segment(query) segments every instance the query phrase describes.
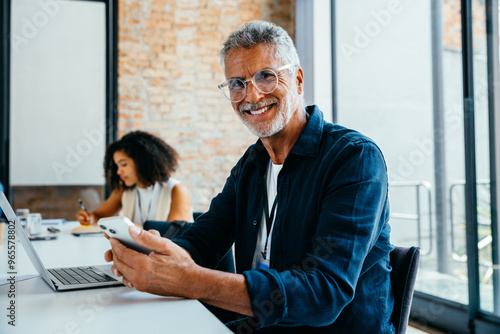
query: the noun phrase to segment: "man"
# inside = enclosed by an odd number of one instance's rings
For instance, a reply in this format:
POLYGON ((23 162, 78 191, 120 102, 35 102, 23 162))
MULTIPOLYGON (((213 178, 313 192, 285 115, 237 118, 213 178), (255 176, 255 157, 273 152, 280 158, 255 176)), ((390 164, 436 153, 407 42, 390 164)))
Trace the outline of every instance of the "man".
POLYGON ((389 209, 387 195, 387 173, 383 157, 377 146, 368 138, 352 130, 326 123, 320 110, 314 106, 304 108, 301 96, 303 91, 303 74, 293 42, 283 29, 270 23, 256 21, 241 26, 228 37, 221 52, 221 64, 228 80, 219 86, 231 102, 236 114, 260 140, 250 147, 232 170, 221 193, 212 200, 209 211, 200 217, 183 236, 171 242, 154 234, 131 228, 130 233, 135 241, 155 251, 148 256, 129 250, 112 238, 112 250, 107 252, 106 259, 114 262, 113 269, 128 286, 155 294, 180 296, 197 299, 208 304, 249 317, 232 325, 236 332, 303 333, 395 333, 390 319, 393 306, 390 278, 389 254, 392 249, 389 239, 389 209), (211 270, 235 243, 236 274, 211 270))

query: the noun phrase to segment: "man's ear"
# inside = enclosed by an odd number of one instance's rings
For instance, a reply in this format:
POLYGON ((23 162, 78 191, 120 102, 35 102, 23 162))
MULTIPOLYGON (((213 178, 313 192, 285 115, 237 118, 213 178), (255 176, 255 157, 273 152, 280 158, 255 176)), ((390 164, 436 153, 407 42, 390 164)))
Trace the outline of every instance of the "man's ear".
POLYGON ((304 83, 303 76, 303 71, 301 67, 300 66, 296 72, 296 76, 295 78, 296 80, 298 93, 299 95, 302 94, 303 90, 304 83))

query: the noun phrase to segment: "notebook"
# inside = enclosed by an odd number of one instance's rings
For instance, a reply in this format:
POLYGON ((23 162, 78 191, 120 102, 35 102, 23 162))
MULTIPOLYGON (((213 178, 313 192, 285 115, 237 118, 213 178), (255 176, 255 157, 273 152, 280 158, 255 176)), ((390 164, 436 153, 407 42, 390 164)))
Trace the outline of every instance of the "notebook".
POLYGON ((71 233, 77 236, 91 234, 96 234, 103 233, 102 229, 97 225, 95 224, 91 224, 93 225, 81 225, 73 229, 71 233))
POLYGON ((111 273, 111 264, 107 265, 86 266, 80 267, 58 268, 47 269, 43 264, 35 249, 29 240, 24 230, 20 225, 16 216, 10 204, 7 200, 3 192, 0 192, 0 206, 9 224, 14 223, 17 238, 24 248, 33 265, 46 283, 55 291, 63 291, 92 288, 106 287, 123 285, 120 279, 111 273))

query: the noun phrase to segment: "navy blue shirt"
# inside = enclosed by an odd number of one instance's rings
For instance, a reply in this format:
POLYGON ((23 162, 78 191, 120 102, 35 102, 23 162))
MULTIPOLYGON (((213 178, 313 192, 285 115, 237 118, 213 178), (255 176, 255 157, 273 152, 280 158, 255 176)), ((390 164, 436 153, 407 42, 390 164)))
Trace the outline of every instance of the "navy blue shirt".
MULTIPOLYGON (((269 270, 251 268, 260 224, 266 224, 262 221, 263 205, 264 177, 270 157, 260 140, 250 147, 232 170, 222 191, 212 200, 209 211, 198 218, 186 233, 174 241, 189 251, 196 263, 213 269, 234 243, 236 272, 244 274, 254 315, 244 326, 266 327, 265 332, 292 332, 315 333, 395 333, 390 319, 393 307, 393 300, 390 281, 389 253, 393 248, 389 240, 390 228, 389 224, 388 179, 383 155, 373 141, 358 132, 325 122, 321 111, 315 105, 305 109, 309 115, 307 124, 285 161, 278 178, 278 207, 274 226, 269 270)), ((250 328, 242 328, 242 332, 248 332, 250 328)))

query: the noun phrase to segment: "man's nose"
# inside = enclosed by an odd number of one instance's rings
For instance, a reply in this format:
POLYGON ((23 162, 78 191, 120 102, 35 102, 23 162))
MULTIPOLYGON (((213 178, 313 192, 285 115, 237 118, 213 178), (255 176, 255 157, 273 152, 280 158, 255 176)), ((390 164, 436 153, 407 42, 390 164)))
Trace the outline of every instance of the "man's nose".
POLYGON ((253 81, 252 80, 247 82, 245 100, 248 102, 255 103, 261 100, 263 93, 260 92, 256 87, 253 81))

